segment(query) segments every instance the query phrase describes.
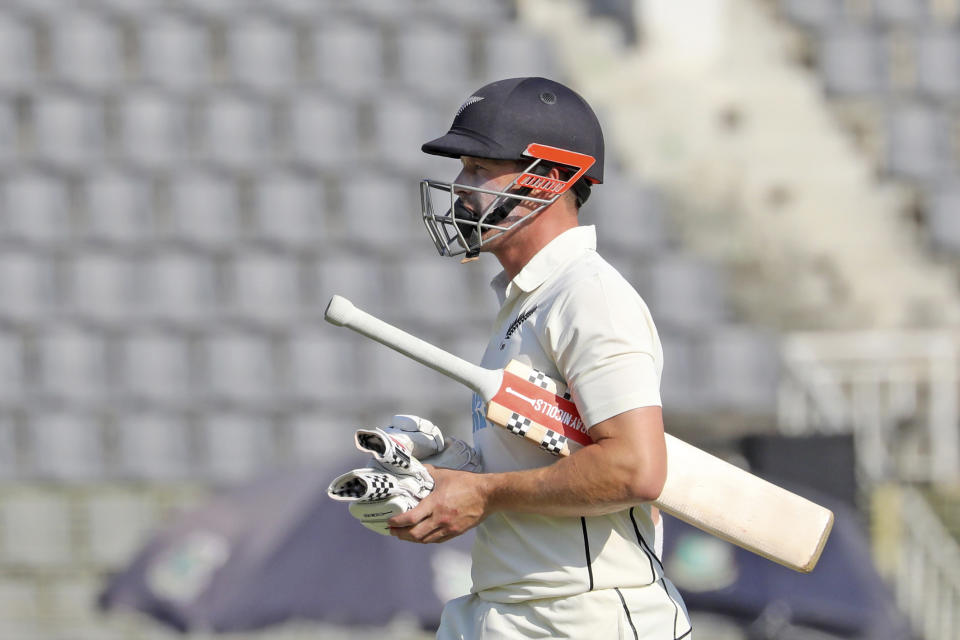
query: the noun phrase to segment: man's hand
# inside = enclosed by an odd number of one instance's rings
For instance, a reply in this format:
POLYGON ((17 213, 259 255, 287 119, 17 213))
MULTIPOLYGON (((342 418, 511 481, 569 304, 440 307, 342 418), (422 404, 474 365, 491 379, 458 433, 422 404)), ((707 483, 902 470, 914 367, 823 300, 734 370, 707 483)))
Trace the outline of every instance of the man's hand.
POLYGON ((458 536, 479 524, 488 514, 488 496, 484 474, 456 471, 425 465, 435 482, 434 490, 414 508, 391 518, 388 522, 391 534, 403 540, 421 543, 440 543, 458 536))

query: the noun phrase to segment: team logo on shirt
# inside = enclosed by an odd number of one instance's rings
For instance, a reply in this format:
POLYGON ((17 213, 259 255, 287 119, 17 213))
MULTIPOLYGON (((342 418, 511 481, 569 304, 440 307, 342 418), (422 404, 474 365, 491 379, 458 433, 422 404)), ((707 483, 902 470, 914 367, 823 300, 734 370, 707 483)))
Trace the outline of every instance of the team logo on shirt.
POLYGON ((484 404, 482 399, 479 395, 475 393, 472 398, 472 430, 474 433, 486 427, 487 423, 485 415, 484 404))
POLYGON ((535 304, 532 308, 525 312, 523 312, 511 323, 506 332, 504 339, 499 348, 502 350, 506 347, 506 343, 527 319, 531 317, 536 310, 538 306, 535 304))

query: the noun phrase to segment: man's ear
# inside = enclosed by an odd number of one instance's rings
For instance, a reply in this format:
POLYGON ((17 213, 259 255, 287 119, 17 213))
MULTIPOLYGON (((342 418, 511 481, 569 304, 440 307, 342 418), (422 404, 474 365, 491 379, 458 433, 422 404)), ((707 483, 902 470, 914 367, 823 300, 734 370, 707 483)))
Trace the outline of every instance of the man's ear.
MULTIPOLYGON (((565 180, 566 178, 558 167, 554 166, 550 166, 546 172, 534 171, 533 172, 553 180, 565 180)), ((534 189, 528 194, 532 197, 543 199, 549 199, 556 195, 550 192, 538 189, 534 189)), ((533 208, 541 206, 539 203, 525 201, 523 204, 533 208)))

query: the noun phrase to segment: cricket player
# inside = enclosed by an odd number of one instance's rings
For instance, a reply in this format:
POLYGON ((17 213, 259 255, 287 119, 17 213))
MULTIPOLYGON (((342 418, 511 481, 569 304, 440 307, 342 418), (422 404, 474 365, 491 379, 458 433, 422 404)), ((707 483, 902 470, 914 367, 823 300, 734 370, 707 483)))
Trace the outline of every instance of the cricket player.
POLYGON ((656 515, 648 503, 658 497, 665 481, 666 454, 659 387, 663 363, 660 340, 647 306, 629 283, 597 253, 594 227, 578 224, 578 211, 603 178, 604 146, 600 124, 585 99, 564 85, 543 77, 505 79, 481 87, 461 105, 447 134, 423 145, 423 152, 458 159, 461 169, 453 182, 422 181, 421 194, 424 221, 441 255, 473 259, 482 253, 492 254, 504 269, 491 283, 501 305, 481 366, 498 369, 514 358, 567 383, 593 444, 560 459, 505 430, 488 425, 479 396, 473 399, 473 444, 483 461, 481 474, 430 467, 436 486, 416 507, 389 520, 391 535, 415 543, 441 543, 477 526, 472 558, 472 592, 446 604, 437 638, 564 638, 668 640, 691 637, 687 610, 656 555, 656 515))

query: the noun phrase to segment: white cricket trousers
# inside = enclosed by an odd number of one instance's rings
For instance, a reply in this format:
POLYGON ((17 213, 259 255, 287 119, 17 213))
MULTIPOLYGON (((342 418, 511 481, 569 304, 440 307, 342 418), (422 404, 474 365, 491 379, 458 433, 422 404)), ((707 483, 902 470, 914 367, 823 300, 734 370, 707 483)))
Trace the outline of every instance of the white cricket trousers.
POLYGON ((436 640, 516 640, 565 638, 580 640, 691 640, 692 636, 687 611, 672 585, 668 581, 669 592, 660 584, 634 589, 604 589, 563 598, 541 599, 509 604, 486 601, 473 594, 454 599, 447 603, 443 611, 436 640))

